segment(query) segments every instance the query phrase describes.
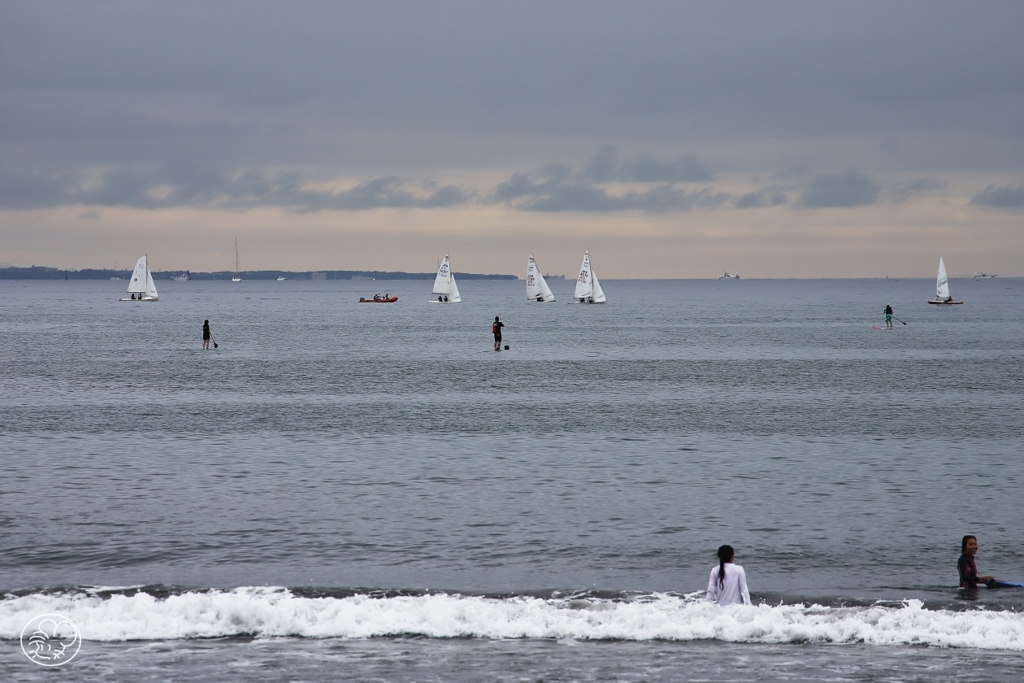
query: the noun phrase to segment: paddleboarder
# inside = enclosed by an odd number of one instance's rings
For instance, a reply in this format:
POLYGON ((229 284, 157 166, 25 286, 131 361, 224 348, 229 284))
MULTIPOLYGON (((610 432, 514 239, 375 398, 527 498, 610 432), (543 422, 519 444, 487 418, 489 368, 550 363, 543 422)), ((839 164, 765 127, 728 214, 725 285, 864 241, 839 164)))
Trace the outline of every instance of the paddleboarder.
POLYGON ((990 575, 979 576, 974 557, 978 549, 978 543, 975 535, 965 535, 962 539, 962 553, 957 563, 961 589, 976 589, 979 583, 988 583, 996 580, 994 576, 990 575))
POLYGON ((501 351, 502 333, 502 329, 505 325, 500 321, 498 316, 495 316, 494 322, 492 325, 492 333, 494 337, 494 351, 501 351))
POLYGON ((714 602, 721 606, 743 603, 747 605, 751 604, 750 598, 743 567, 735 564, 735 551, 730 545, 723 545, 718 550, 719 565, 713 567, 710 574, 706 597, 707 601, 714 602))
POLYGON ((211 332, 209 323, 208 319, 204 321, 202 332, 202 349, 205 350, 209 349, 209 346, 211 338, 211 332))
POLYGON ((893 328, 892 319, 894 312, 890 304, 887 303, 885 309, 884 308, 886 326, 889 330, 893 328))

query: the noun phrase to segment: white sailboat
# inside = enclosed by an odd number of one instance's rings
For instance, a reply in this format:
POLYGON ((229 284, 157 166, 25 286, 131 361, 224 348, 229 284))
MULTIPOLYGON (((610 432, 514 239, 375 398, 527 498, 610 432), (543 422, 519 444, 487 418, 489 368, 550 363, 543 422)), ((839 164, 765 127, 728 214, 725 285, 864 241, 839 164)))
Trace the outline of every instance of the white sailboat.
POLYGON ((596 275, 591 267, 589 256, 589 251, 586 250, 577 280, 574 295, 574 299, 569 303, 590 303, 595 304, 602 303, 606 303, 606 297, 596 275))
POLYGON ((930 304, 962 304, 962 301, 955 301, 951 296, 943 258, 940 256, 936 285, 936 299, 927 301, 930 304))
POLYGON ((527 276, 526 280, 527 290, 527 300, 539 302, 554 302, 555 298, 539 269, 533 256, 531 253, 527 265, 527 276))
POLYGON ((235 239, 235 274, 232 278, 231 281, 236 283, 241 281, 238 268, 238 253, 237 236, 235 239))
POLYGON ((432 292, 437 295, 437 299, 431 299, 427 301, 435 303, 456 303, 461 302, 461 297, 453 274, 451 270, 449 253, 446 255, 438 270, 432 292))
POLYGON ((158 295, 152 275, 148 268, 148 263, 147 256, 143 255, 138 261, 132 274, 127 290, 126 290, 131 296, 127 298, 121 298, 120 301, 158 301, 158 295))

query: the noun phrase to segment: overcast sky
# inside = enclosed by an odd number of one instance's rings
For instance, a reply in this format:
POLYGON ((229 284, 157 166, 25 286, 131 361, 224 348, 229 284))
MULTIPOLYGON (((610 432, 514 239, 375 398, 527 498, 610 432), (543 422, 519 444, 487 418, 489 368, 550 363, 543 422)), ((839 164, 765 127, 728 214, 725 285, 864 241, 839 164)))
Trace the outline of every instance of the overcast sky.
POLYGON ((237 235, 243 268, 433 270, 439 253, 451 251, 455 271, 515 273, 522 276, 531 251, 546 272, 573 274, 587 248, 601 277, 714 277, 726 269, 750 277, 932 276, 940 254, 954 277, 981 271, 1024 276, 1024 2, 428 2, 0 2, 0 262, 75 268, 129 265, 144 251, 157 269, 230 270, 237 235))

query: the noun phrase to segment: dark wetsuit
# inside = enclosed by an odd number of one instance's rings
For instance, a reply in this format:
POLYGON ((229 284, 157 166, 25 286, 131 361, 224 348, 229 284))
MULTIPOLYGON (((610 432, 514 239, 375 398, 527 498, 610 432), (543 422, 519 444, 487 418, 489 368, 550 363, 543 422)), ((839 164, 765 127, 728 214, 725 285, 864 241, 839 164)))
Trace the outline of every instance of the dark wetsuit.
POLYGON ((974 557, 965 553, 960 556, 957 564, 960 580, 960 588, 968 588, 972 589, 977 588, 979 582, 977 569, 974 557))
POLYGON ((502 342, 502 335, 501 328, 505 326, 501 321, 495 321, 492 326, 492 331, 494 335, 494 342, 502 342))
POLYGON ((202 332, 203 336, 203 341, 210 340, 211 336, 210 328, 208 323, 203 323, 203 330, 202 332))

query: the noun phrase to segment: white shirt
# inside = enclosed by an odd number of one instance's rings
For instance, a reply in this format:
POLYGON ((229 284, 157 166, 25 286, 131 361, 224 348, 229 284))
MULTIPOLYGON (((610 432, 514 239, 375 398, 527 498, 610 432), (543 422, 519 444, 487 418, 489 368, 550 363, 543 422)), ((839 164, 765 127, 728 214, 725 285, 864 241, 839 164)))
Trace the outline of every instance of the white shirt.
POLYGON ((726 563, 724 585, 719 587, 719 565, 717 564, 712 568, 708 586, 706 600, 716 602, 722 606, 736 604, 741 602, 748 605, 751 603, 746 581, 744 569, 740 566, 733 563, 726 563))

